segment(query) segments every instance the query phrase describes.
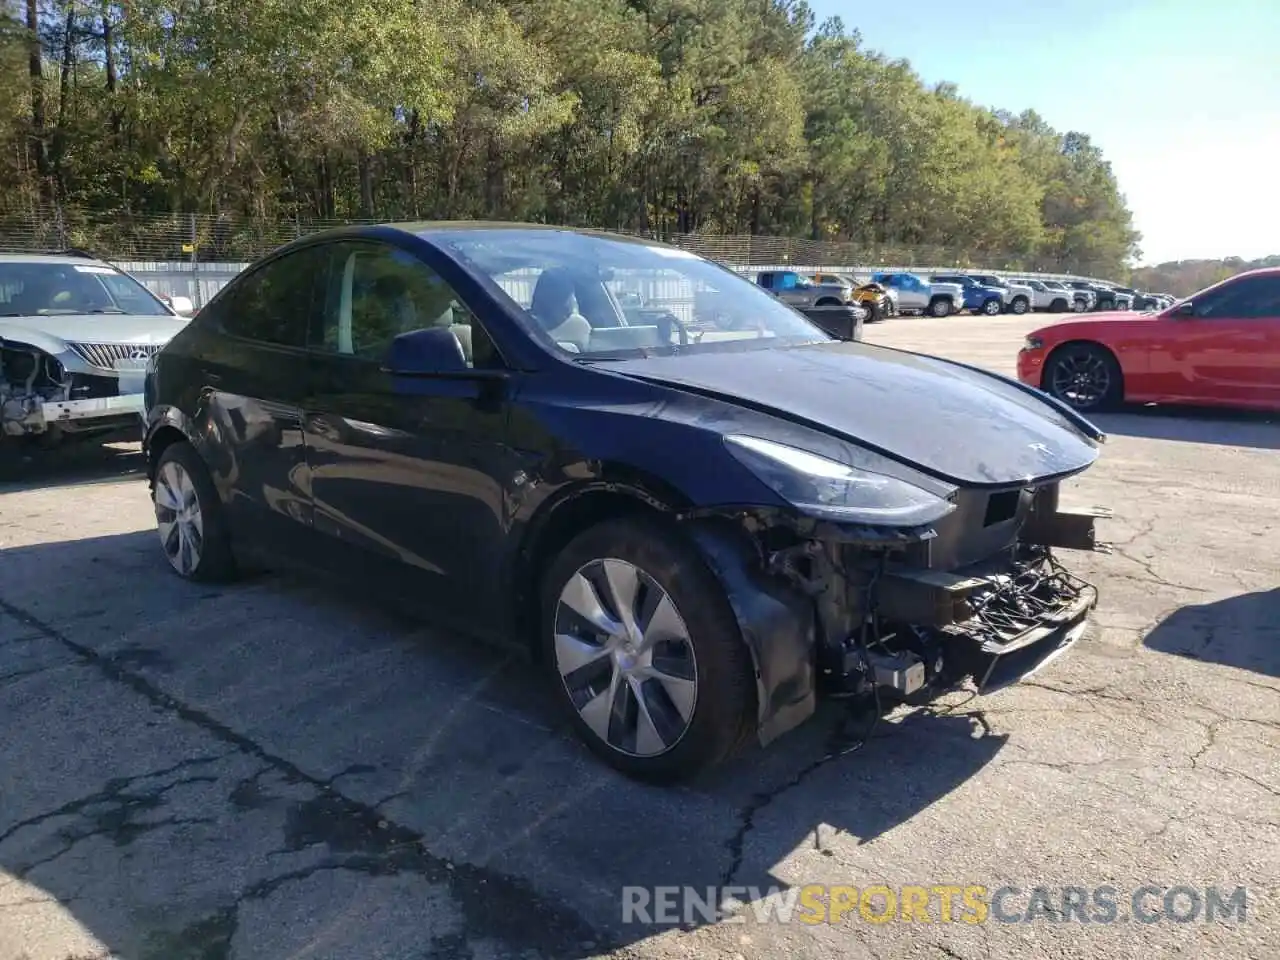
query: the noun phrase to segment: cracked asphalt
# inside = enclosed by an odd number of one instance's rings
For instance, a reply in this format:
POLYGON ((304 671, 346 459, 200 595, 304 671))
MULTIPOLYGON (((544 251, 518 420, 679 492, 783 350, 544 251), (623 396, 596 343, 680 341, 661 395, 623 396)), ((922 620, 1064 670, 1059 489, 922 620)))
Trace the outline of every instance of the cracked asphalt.
MULTIPOLYGON (((180 583, 161 558, 135 445, 2 466, 0 503, 0 960, 233 960, 291 958, 780 958, 1275 958, 1280 933, 1280 426, 1263 417, 1140 410, 1098 417, 1111 437, 1096 468, 1070 485, 1065 499, 1114 509, 1101 531, 1115 553, 1063 556, 1102 593, 1091 631, 1069 654, 1020 686, 977 699, 962 691, 885 717, 867 740, 868 717, 831 707, 806 727, 695 784, 668 791, 626 782, 590 759, 558 721, 526 663, 339 597, 324 587, 272 576, 214 589, 180 583), (623 924, 624 886, 802 885, 1019 887, 1010 909, 1025 910, 1032 888, 1116 887, 1120 908, 1116 923, 1078 922, 1057 899, 1032 923, 868 922, 856 910, 841 924, 729 923, 623 924), (1248 889, 1247 919, 1135 922, 1127 895, 1141 886, 1248 889)), ((867 329, 867 339, 938 352, 1010 372, 1019 339, 1038 319, 897 319, 867 329)))

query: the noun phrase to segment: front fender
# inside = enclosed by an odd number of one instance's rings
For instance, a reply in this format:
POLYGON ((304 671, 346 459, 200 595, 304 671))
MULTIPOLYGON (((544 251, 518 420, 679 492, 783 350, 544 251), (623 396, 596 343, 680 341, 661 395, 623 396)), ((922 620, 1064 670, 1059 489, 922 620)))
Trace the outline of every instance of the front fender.
POLYGON ((683 528, 722 584, 750 654, 756 674, 757 698, 756 736, 763 746, 807 720, 816 710, 815 623, 813 603, 798 590, 764 571, 758 553, 745 531, 729 520, 710 519, 688 522, 683 528))

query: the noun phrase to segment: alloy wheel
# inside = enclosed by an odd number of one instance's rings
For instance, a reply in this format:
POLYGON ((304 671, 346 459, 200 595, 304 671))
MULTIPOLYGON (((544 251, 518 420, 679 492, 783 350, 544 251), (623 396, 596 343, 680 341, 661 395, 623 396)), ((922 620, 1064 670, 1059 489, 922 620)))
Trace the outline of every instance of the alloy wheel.
POLYGON ((1082 409, 1094 407, 1103 402, 1111 391, 1112 381, 1110 370, 1102 357, 1092 352, 1064 354, 1055 361, 1051 377, 1051 390, 1053 394, 1073 406, 1082 409))
POLYGON ((655 757, 672 749, 688 731, 697 701, 698 680, 696 660, 686 624, 666 591, 637 565, 619 559, 599 559, 581 566, 562 588, 555 613, 554 642, 556 666, 567 693, 580 718, 600 740, 618 752, 635 757, 655 757))
POLYGON ((154 501, 158 530, 163 550, 167 559, 176 572, 185 577, 190 576, 199 565, 204 544, 204 524, 198 496, 190 475, 180 463, 171 460, 163 464, 155 479, 154 501))
POLYGON ((983 304, 983 313, 989 316, 997 315, 1000 311, 1000 305, 998 300, 990 300, 983 304))

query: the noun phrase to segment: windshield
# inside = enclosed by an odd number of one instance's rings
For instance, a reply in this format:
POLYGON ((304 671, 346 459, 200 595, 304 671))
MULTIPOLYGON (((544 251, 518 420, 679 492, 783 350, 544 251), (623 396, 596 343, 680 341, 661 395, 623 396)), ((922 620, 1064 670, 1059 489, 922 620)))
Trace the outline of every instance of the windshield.
POLYGON ((562 352, 595 359, 769 347, 834 339, 767 291, 729 269, 681 250, 637 242, 555 230, 513 228, 433 232, 427 236, 497 287, 494 292, 520 306, 530 334, 562 352))
POLYGON ((97 314, 125 314, 147 316, 173 316, 172 312, 140 283, 108 266, 92 263, 30 262, 0 262, 0 315, 10 317, 97 314))

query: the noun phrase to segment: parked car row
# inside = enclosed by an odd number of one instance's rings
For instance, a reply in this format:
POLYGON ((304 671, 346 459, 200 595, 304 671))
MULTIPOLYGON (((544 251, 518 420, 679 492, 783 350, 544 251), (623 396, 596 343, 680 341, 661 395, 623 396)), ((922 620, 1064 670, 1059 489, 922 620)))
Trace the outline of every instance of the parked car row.
POLYGON ((1094 281, 1074 280, 1060 281, 1035 278, 1006 278, 999 275, 961 272, 925 276, 914 272, 875 272, 869 276, 873 292, 851 274, 819 272, 807 275, 794 271, 774 271, 757 274, 757 283, 794 307, 807 308, 866 302, 881 293, 888 303, 878 309, 868 308, 868 319, 873 321, 901 313, 917 313, 940 317, 966 312, 991 316, 1007 313, 1019 315, 1034 311, 1062 313, 1119 310, 1156 310, 1171 305, 1174 298, 1094 281))

